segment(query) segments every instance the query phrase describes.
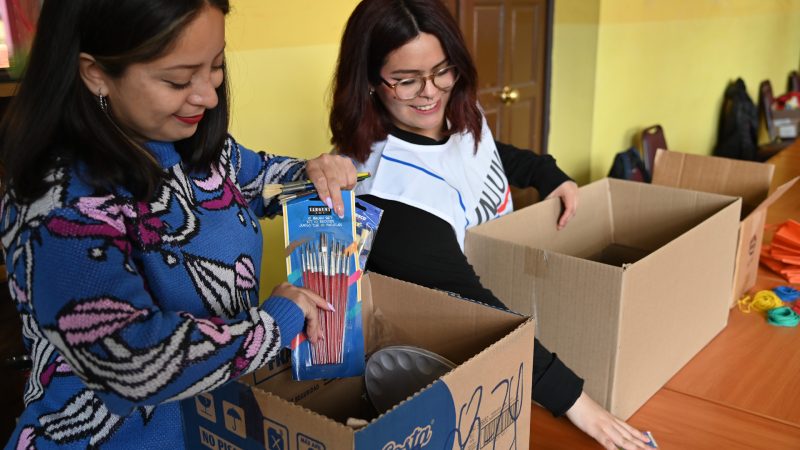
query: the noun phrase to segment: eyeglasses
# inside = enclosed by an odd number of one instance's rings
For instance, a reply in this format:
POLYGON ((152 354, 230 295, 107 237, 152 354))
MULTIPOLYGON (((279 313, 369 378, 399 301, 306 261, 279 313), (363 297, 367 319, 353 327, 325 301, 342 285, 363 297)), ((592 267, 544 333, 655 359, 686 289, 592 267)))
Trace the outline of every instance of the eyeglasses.
POLYGON ((440 90, 446 92, 451 89, 459 78, 459 74, 457 70, 456 66, 447 66, 427 76, 419 76, 402 79, 393 84, 391 84, 381 77, 381 81, 387 86, 393 90, 397 98, 401 100, 411 100, 419 96, 424 90, 429 79, 433 85, 440 90))

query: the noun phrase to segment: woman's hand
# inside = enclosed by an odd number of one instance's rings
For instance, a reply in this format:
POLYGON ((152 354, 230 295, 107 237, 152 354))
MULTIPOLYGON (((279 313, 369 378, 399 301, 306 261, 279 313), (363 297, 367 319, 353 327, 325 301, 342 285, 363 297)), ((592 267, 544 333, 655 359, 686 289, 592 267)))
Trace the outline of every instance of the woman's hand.
POLYGON ((324 338, 323 337, 320 326, 319 319, 318 308, 330 311, 334 311, 333 306, 327 302, 320 296, 308 289, 298 287, 286 282, 284 282, 274 288, 271 295, 284 297, 295 303, 303 312, 306 322, 306 335, 311 342, 315 343, 324 338))
POLYGON ((647 449, 648 438, 642 433, 607 411, 589 397, 587 393, 583 392, 575 403, 565 414, 573 424, 600 443, 603 447, 609 450, 626 449, 624 450, 647 449))
POLYGON ((563 207, 563 211, 557 223, 557 229, 559 230, 563 229, 574 216, 576 212, 578 204, 578 187, 576 183, 572 181, 566 181, 561 184, 546 197, 546 199, 555 198, 560 198, 563 207))
POLYGON ((312 181, 319 196, 340 218, 344 216, 344 207, 341 195, 341 189, 352 189, 356 183, 356 173, 355 166, 349 158, 340 155, 322 154, 320 156, 307 162, 306 169, 307 178, 312 181))

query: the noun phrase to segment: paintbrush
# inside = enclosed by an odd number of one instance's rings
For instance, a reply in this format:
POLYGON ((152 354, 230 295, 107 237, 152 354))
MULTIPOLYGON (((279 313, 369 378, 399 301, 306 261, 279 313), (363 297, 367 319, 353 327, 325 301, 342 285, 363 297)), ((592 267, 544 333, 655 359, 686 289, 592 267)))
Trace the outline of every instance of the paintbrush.
POLYGON ((307 191, 303 192, 300 192, 292 194, 282 194, 278 196, 278 200, 280 204, 283 204, 287 202, 296 198, 307 196, 309 196, 315 193, 314 191, 307 191))
MULTIPOLYGON (((264 200, 268 201, 276 196, 294 194, 314 189, 313 181, 307 180, 300 180, 281 184, 268 184, 264 186, 262 193, 264 200)), ((369 177, 371 173, 365 172, 357 173, 357 181, 361 181, 369 177)))

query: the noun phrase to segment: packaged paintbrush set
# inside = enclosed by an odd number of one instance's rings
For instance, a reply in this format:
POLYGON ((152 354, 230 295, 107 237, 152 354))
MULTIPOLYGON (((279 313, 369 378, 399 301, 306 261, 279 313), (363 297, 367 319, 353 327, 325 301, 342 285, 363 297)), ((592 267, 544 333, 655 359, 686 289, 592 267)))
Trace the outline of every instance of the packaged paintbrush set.
POLYGON ((284 227, 287 253, 286 262, 288 279, 292 284, 310 289, 322 297, 333 306, 335 311, 317 310, 324 339, 312 344, 302 332, 292 342, 293 379, 302 380, 359 376, 363 374, 365 359, 361 308, 360 279, 366 254, 362 260, 360 253, 369 250, 366 242, 374 233, 382 211, 363 202, 357 207, 355 197, 351 191, 343 191, 344 216, 341 218, 314 194, 291 199, 283 203, 284 227))

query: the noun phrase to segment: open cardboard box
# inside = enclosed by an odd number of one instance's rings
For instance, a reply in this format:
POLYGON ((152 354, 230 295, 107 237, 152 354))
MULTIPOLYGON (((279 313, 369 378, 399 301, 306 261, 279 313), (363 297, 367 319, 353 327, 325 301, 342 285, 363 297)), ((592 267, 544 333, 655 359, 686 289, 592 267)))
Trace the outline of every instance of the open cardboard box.
POLYGON ((290 379, 289 361, 284 355, 258 371, 212 392, 181 401, 187 448, 237 449, 252 448, 314 450, 347 449, 406 449, 426 447, 440 449, 480 449, 492 444, 499 448, 528 448, 531 404, 534 322, 530 318, 453 297, 448 294, 375 274, 369 274, 362 279, 362 308, 364 315, 366 349, 369 354, 388 345, 412 345, 432 351, 456 363, 457 368, 377 418, 366 395, 363 378, 295 382, 290 379), (357 430, 344 425, 348 418, 367 419, 369 425, 357 430))
POLYGON ((734 287, 730 304, 732 308, 755 285, 758 271, 760 250, 762 245, 764 228, 768 208, 796 183, 799 177, 793 179, 777 188, 772 194, 768 195, 775 166, 769 164, 710 156, 703 156, 662 150, 658 150, 655 159, 652 183, 660 185, 740 197, 742 198, 742 207, 735 270, 733 281, 734 287))
POLYGON ((561 207, 557 198, 541 202, 468 230, 464 249, 482 282, 513 310, 538 317, 537 333, 543 344, 556 353, 585 380, 585 389, 595 400, 621 418, 628 418, 727 324, 741 201, 737 198, 614 179, 603 179, 580 188, 578 213, 564 230, 555 230, 561 207))

